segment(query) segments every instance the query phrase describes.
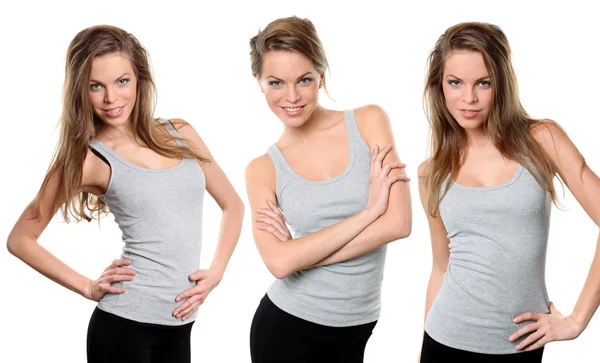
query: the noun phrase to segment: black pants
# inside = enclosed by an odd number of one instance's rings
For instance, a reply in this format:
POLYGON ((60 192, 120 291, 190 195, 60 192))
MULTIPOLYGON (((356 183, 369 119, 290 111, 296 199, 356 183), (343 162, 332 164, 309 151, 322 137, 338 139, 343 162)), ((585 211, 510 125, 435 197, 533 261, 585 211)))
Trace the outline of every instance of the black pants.
POLYGON ((87 355, 88 363, 189 363, 191 359, 190 342, 190 336, 193 322, 179 326, 169 326, 136 322, 108 313, 96 308, 91 317, 88 329, 87 342, 87 355))
POLYGON ((310 322, 294 316, 280 309, 265 295, 259 305, 253 319, 250 334, 250 342, 251 358, 253 363, 315 363, 322 362, 333 363, 337 362, 350 363, 362 363, 366 344, 377 322, 348 327, 331 327, 310 322))
POLYGON ((466 351, 449 347, 438 342, 433 339, 425 332, 421 354, 421 363, 444 363, 453 361, 464 362, 506 363, 542 363, 543 348, 527 352, 526 351, 512 354, 485 354, 466 351))

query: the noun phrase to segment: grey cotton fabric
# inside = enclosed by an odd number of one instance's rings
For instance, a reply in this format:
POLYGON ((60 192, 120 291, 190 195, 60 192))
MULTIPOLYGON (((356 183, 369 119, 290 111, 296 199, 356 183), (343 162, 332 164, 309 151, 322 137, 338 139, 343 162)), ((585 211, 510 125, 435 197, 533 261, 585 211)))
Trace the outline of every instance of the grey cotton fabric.
POLYGON ((492 187, 466 187, 454 182, 440 204, 440 215, 448 233, 450 255, 448 267, 438 294, 434 301, 426 319, 426 332, 439 343, 458 349, 487 354, 505 354, 518 353, 515 348, 516 343, 508 340, 510 335, 529 322, 515 324, 511 319, 525 312, 547 313, 549 302, 545 282, 545 265, 551 207, 550 194, 543 190, 527 168, 519 165, 511 181, 492 187))
MULTIPOLYGON (((197 311, 184 321, 176 319, 171 315, 174 309, 185 301, 174 302, 177 295, 196 284, 187 277, 199 269, 202 232, 202 217, 205 182, 203 171, 195 159, 184 159, 175 166, 163 169, 146 169, 129 162, 95 138, 89 145, 106 158, 111 167, 111 176, 107 191, 101 197, 107 204, 122 232, 123 250, 122 257, 132 260, 131 266, 136 272, 133 280, 112 284, 127 289, 123 294, 106 294, 98 304, 98 308, 121 317, 140 322, 174 326, 186 324, 195 320, 197 311)), ((171 135, 179 137, 178 133, 167 120, 160 119, 171 135)))
MULTIPOLYGON (((375 250, 353 259, 335 264, 298 271, 283 279, 274 281, 267 293, 272 302, 281 309, 301 319, 326 326, 341 327, 358 325, 372 322, 378 319, 380 314, 382 280, 387 246, 383 246, 375 250)), ((267 150, 276 168, 276 193, 278 204, 284 215, 294 237, 298 238, 333 225, 361 211, 366 204, 368 197, 368 184, 370 169, 370 151, 359 131, 353 110, 346 110, 345 118, 349 150, 349 162, 346 169, 338 176, 324 181, 309 181, 296 174, 275 144, 267 150)))

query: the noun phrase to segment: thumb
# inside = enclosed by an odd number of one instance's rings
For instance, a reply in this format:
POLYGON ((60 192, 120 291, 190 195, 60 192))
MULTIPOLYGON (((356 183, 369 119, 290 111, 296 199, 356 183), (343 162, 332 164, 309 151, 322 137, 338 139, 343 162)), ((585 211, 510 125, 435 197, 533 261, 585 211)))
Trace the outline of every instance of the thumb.
POLYGON ((189 279, 192 281, 197 281, 206 278, 208 274, 207 275, 208 271, 206 270, 199 270, 189 275, 189 279))

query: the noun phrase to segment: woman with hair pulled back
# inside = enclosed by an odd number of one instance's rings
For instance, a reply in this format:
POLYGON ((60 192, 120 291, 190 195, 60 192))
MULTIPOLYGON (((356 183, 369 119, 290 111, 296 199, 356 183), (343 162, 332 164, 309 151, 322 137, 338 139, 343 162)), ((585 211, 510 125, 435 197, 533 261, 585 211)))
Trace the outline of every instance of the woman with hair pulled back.
POLYGON ((328 65, 323 47, 312 22, 296 17, 276 19, 250 40, 252 71, 271 111, 285 124, 283 134, 267 153, 250 162, 246 171, 247 192, 253 214, 253 231, 254 239, 265 265, 277 279, 259 304, 252 323, 250 340, 252 361, 256 363, 275 362, 362 362, 366 344, 379 317, 381 288, 387 243, 409 236, 411 228, 411 212, 408 179, 393 147, 394 142, 389 119, 380 107, 372 105, 344 111, 326 109, 318 103, 319 90, 325 88, 325 75, 328 65), (293 239, 287 224, 294 233, 293 239))
POLYGON ((421 363, 453 360, 489 362, 542 362, 543 346, 550 341, 574 339, 585 329, 600 301, 600 256, 596 253, 588 278, 572 313, 564 317, 549 300, 545 284, 545 264, 551 206, 556 197, 553 179, 559 176, 595 223, 600 224, 600 180, 585 162, 583 157, 558 124, 550 120, 538 120, 529 116, 520 103, 508 39, 499 27, 485 23, 462 23, 448 28, 439 39, 430 55, 428 75, 424 94, 431 128, 431 157, 418 167, 420 199, 428 218, 432 247, 433 261, 426 299, 425 333, 421 353, 421 363))
POLYGON ((38 194, 18 220, 8 238, 8 248, 11 253, 48 278, 98 304, 90 320, 87 339, 88 362, 190 362, 190 333, 198 308, 221 279, 239 237, 243 215, 243 203, 199 136, 189 124, 180 119, 157 119, 153 117, 155 88, 146 51, 134 36, 119 28, 111 26, 94 26, 77 33, 67 51, 63 106, 57 150, 38 194), (124 246, 122 257, 112 262, 98 279, 90 279, 74 271, 36 242, 59 207, 67 220, 91 220, 110 210, 121 230, 124 246), (199 271, 202 224, 202 206, 205 189, 213 196, 223 211, 220 237, 211 268, 199 271))

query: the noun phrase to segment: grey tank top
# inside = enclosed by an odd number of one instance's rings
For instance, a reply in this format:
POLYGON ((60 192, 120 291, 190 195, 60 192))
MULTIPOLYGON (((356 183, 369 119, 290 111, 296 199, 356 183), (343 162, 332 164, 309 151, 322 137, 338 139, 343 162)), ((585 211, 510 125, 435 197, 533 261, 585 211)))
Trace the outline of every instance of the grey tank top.
MULTIPOLYGON (((379 318, 381 289, 386 251, 386 245, 375 250, 353 259, 334 264, 298 271, 283 279, 279 279, 274 282, 267 293, 272 302, 281 309, 299 318, 322 325, 338 327, 358 325, 375 321, 379 318)), ((368 199, 368 183, 370 168, 370 151, 359 132, 353 110, 349 110, 344 112, 349 148, 349 161, 347 167, 339 176, 323 181, 310 181, 299 176, 286 161, 276 145, 272 145, 268 151, 276 170, 276 194, 278 203, 295 238, 298 238, 330 226, 357 213, 363 209, 368 199)))
POLYGON ((511 320, 522 313, 530 311, 547 314, 549 302, 545 284, 545 264, 551 206, 549 194, 541 188, 528 169, 518 164, 517 171, 510 181, 494 187, 465 187, 454 182, 440 204, 440 214, 448 233, 450 255, 448 267, 443 282, 427 316, 425 329, 434 340, 451 347, 468 351, 491 354, 504 354, 519 353, 515 348, 516 343, 508 340, 509 336, 526 323, 516 324, 511 320))
MULTIPOLYGON (((133 321, 165 325, 183 325, 195 320, 196 312, 183 322, 172 317, 173 310, 183 302, 175 303, 175 297, 196 284, 187 277, 199 268, 202 231, 202 213, 205 182, 203 171, 195 159, 184 159, 177 166, 161 169, 146 169, 130 163, 100 141, 95 139, 89 145, 107 159, 111 167, 111 175, 107 191, 101 197, 106 203, 121 231, 124 244, 122 257, 132 260, 131 266, 136 272, 133 280, 112 284, 127 289, 123 294, 106 294, 97 305, 99 309, 133 321)), ((171 135, 180 136, 167 120, 160 119, 171 135)))

